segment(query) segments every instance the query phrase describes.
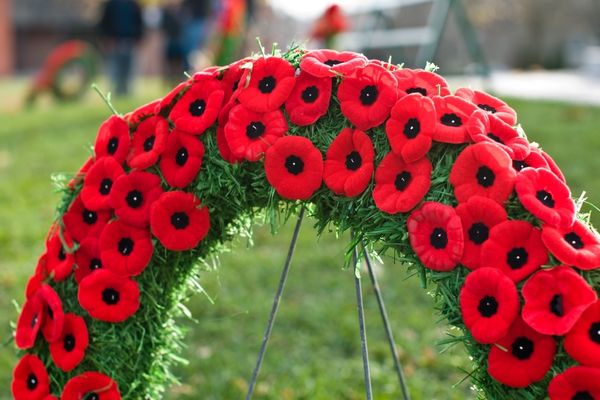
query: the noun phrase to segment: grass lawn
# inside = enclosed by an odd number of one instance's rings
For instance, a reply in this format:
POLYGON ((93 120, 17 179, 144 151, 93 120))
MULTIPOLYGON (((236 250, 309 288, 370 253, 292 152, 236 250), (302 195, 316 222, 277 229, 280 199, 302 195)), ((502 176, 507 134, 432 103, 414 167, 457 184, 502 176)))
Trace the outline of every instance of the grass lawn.
MULTIPOLYGON (((14 105, 14 94, 22 85, 0 83, 0 311, 0 399, 8 399, 12 367, 15 362, 11 323, 18 315, 12 300, 22 304, 24 285, 43 249, 43 237, 52 220, 58 199, 50 179, 53 172, 74 173, 87 157, 98 126, 110 111, 93 94, 74 104, 43 104, 31 110, 23 110, 14 105)), ((340 269, 347 238, 327 234, 317 239, 308 219, 304 225, 278 318, 256 392, 255 399, 364 399, 360 351, 352 273, 340 269)), ((177 367, 177 373, 183 383, 170 389, 168 399, 241 399, 252 370, 293 227, 291 222, 273 238, 266 228, 257 228, 254 238, 255 247, 249 250, 244 242, 235 243, 232 251, 222 256, 219 270, 202 272, 200 282, 209 296, 196 296, 187 303, 195 321, 181 321, 189 330, 184 357, 189 360, 189 365, 177 367)), ((432 313, 432 302, 415 277, 408 280, 404 267, 387 260, 378 270, 413 399, 465 399, 474 397, 467 383, 460 383, 469 367, 463 349, 456 347, 441 354, 437 342, 445 337, 445 329, 432 313)), ((575 195, 587 189, 591 203, 600 204, 600 116, 600 109, 562 104, 512 100, 530 140, 540 142, 562 168, 575 195)), ((366 313, 375 399, 399 399, 400 395, 372 290, 365 278, 366 313)), ((116 109, 125 112, 167 91, 151 84, 136 98, 115 101, 116 109)), ((598 214, 592 220, 600 223, 598 214)))

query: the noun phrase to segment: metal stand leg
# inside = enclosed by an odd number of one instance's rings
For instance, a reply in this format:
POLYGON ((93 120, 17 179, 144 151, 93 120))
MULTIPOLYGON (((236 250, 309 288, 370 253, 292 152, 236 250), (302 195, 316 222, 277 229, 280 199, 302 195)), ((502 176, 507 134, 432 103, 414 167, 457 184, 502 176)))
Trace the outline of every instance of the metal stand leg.
POLYGON ((281 298, 288 274, 299 233, 305 210, 304 206, 300 211, 293 234, 285 263, 274 299, 266 330, 265 331, 260 350, 245 399, 250 400, 252 397, 260 369, 266 350, 267 345, 273 328, 274 322, 281 298))
POLYGON ((362 356, 363 360, 364 378, 366 394, 366 400, 372 400, 372 390, 370 370, 368 355, 368 350, 364 316, 364 308, 361 284, 360 271, 360 266, 358 263, 358 254, 356 246, 353 251, 353 263, 355 267, 354 276, 357 301, 357 307, 361 342, 362 356))
POLYGON ((393 358, 404 400, 410 400, 410 396, 408 390, 400 361, 398 357, 397 351, 385 305, 378 282, 373 270, 371 261, 363 242, 364 257, 368 270, 378 304, 380 313, 383 321, 389 345, 393 358))

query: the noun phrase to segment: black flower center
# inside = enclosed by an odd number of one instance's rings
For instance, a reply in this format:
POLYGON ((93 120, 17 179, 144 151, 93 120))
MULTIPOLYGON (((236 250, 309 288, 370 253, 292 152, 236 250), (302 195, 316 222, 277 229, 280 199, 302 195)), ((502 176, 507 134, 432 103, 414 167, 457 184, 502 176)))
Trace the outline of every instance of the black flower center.
POLYGON ((548 192, 544 190, 538 190, 536 194, 536 198, 545 206, 550 208, 554 208, 555 204, 555 202, 551 194, 548 192))
POLYGON ((329 59, 323 63, 327 65, 331 67, 332 67, 338 64, 342 63, 342 61, 332 59, 329 59))
POLYGON ((65 350, 65 351, 70 352, 75 348, 76 341, 74 336, 70 334, 67 335, 66 334, 63 340, 63 346, 65 350))
POLYGON ((89 265, 89 269, 90 271, 94 271, 98 269, 102 268, 102 264, 100 259, 98 258, 92 258, 90 261, 89 265))
POLYGON ((477 106, 481 109, 490 113, 496 113, 496 109, 493 107, 487 104, 478 104, 477 106))
POLYGON ((103 290, 102 295, 102 301, 108 305, 113 305, 117 304, 120 300, 120 295, 118 291, 112 288, 107 288, 103 290))
POLYGON ((520 360, 524 360, 529 359, 532 354, 534 350, 534 344, 531 340, 526 337, 519 337, 512 343, 512 352, 513 356, 514 356, 520 360))
POLYGON ((288 172, 294 175, 297 175, 303 172, 304 168, 304 163, 302 159, 294 155, 291 155, 287 157, 285 162, 285 166, 288 172))
POLYGON ((527 263, 528 259, 528 254, 526 250, 521 247, 517 247, 519 248, 514 248, 507 253, 507 262, 510 268, 514 270, 515 269, 519 269, 523 267, 527 263))
POLYGON ((189 218, 187 214, 183 212, 176 212, 171 215, 171 223, 174 228, 178 230, 185 229, 189 224, 189 218))
POLYGON ((558 294, 557 294, 552 297, 552 298, 549 305, 550 311, 555 315, 561 318, 564 314, 564 308, 563 299, 562 295, 558 294))
POLYGON ((574 232, 570 232, 564 235, 564 240, 575 249, 582 249, 584 246, 584 244, 579 235, 578 235, 574 232))
POLYGON ((96 223, 97 219, 97 213, 93 211, 84 208, 81 215, 84 222, 88 225, 92 225, 96 223))
POLYGON ((460 117, 454 113, 446 113, 441 117, 440 122, 444 125, 454 127, 458 127, 462 126, 462 121, 460 117))
POLYGON ((259 137, 263 134, 265 130, 265 126, 262 122, 258 121, 254 121, 247 125, 246 129, 246 133, 247 137, 251 139, 255 139, 259 137))
POLYGON ((502 144, 504 144, 503 140, 498 136, 493 133, 490 132, 486 135, 490 138, 496 142, 502 144))
POLYGON ((144 140, 143 144, 143 148, 145 152, 148 152, 152 150, 154 145, 155 139, 155 135, 152 135, 150 136, 144 140))
POLYGON ((49 317, 51 321, 52 319, 53 321, 54 317, 53 311, 51 307, 47 307, 46 309, 48 317, 49 317))
POLYGON ((407 171, 404 171, 398 174, 397 175, 394 184, 395 184, 395 188, 399 191, 403 191, 407 188, 411 181, 412 177, 411 173, 407 171))
POLYGON ((572 398, 572 400, 594 400, 594 397, 587 391, 578 391, 572 398))
POLYGON ((60 261, 64 261, 66 258, 66 254, 64 248, 61 246, 58 253, 58 258, 60 261))
POLYGON ((360 154, 356 151, 353 151, 347 155, 346 158, 345 164, 347 169, 354 171, 360 168, 362 164, 362 159, 360 154))
POLYGON ((489 318, 496 314, 498 309, 498 302, 494 297, 490 296, 484 296, 480 301, 478 306, 478 310, 481 315, 486 318, 489 318))
POLYGON ((597 321, 591 325, 589 330, 588 332, 590 339, 591 340, 596 343, 600 345, 600 321, 597 321))
POLYGON ((133 250, 134 246, 134 243, 132 239, 125 237, 126 238, 121 238, 118 243, 118 249, 121 254, 125 256, 127 256, 131 254, 133 250))
POLYGON ((133 190, 128 193, 126 197, 126 201, 129 207, 134 208, 138 208, 142 205, 143 201, 143 196, 141 192, 137 190, 133 190))
POLYGON ((261 93, 265 94, 269 94, 270 93, 275 89, 276 83, 276 79, 272 76, 266 76, 259 81, 258 87, 261 93))
POLYGON ((38 315, 37 313, 33 315, 30 326, 31 328, 35 327, 36 323, 37 325, 38 319, 38 315))
POLYGON ((184 166, 187 161, 188 157, 188 153, 187 148, 183 147, 181 147, 177 152, 175 157, 175 161, 178 166, 184 166))
POLYGON ((414 87, 406 90, 406 92, 407 94, 418 93, 424 96, 428 95, 427 94, 427 92, 425 88, 419 87, 414 87))
POLYGON ((85 400, 100 400, 99 395, 96 393, 88 393, 85 398, 85 400))
POLYGON ((100 183, 99 190, 100 194, 105 196, 109 194, 113 183, 111 179, 109 178, 104 178, 100 183))
POLYGON ((469 238, 474 244, 480 245, 488 239, 489 235, 489 228, 483 223, 479 222, 471 225, 468 231, 469 238))
POLYGON ((525 161, 521 160, 513 160, 512 165, 513 163, 513 168, 518 172, 525 168, 529 166, 525 161))
POLYGON ((430 244, 436 249, 443 249, 447 246, 448 240, 446 231, 442 228, 438 227, 434 229, 430 235, 430 244))
POLYGON ((303 90, 301 95, 302 99, 305 103, 314 103, 317 99, 319 95, 319 91, 317 87, 315 86, 309 86, 303 90))
POLYGON ((115 136, 114 136, 112 137, 111 137, 107 144, 107 150, 108 154, 113 155, 115 154, 118 148, 119 143, 119 139, 115 136))
POLYGON ((34 373, 30 373, 27 378, 26 383, 27 387, 30 391, 34 391, 37 387, 39 382, 37 377, 34 373))
POLYGON ((206 107, 206 102, 202 99, 196 99, 196 100, 191 103, 190 102, 189 110, 190 114, 195 117, 198 117, 203 115, 205 111, 206 107))
POLYGON ((360 93, 360 97, 359 97, 362 104, 366 106, 369 106, 375 103, 377 99, 378 95, 378 91, 376 86, 374 85, 368 85, 363 88, 360 93))
POLYGON ((493 185, 495 180, 495 175, 494 173, 489 167, 485 166, 481 166, 478 170, 476 176, 479 185, 484 186, 482 187, 487 188, 493 185))
POLYGON ((403 133, 408 139, 413 139, 419 134, 420 130, 420 123, 418 119, 416 118, 410 118, 406 123, 404 126, 403 133))

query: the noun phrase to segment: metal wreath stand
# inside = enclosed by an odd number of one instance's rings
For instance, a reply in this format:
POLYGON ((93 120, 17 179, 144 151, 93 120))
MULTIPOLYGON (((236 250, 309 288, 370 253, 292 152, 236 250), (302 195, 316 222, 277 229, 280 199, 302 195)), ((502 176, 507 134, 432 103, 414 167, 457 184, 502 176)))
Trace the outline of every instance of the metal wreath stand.
MULTIPOLYGON (((282 271, 270 314, 259 352, 249 385, 245 400, 251 400, 273 327, 291 264, 304 214, 306 209, 302 207, 299 213, 287 254, 286 260, 282 271)), ((360 274, 360 266, 356 246, 353 250, 353 264, 355 268, 354 276, 356 296, 363 365, 366 400, 372 400, 373 396, 372 391, 370 368, 368 354, 367 338, 365 326, 363 298, 360 274)), ((395 343, 381 291, 376 277, 373 270, 371 261, 366 251, 364 251, 364 258, 377 301, 381 317, 383 321, 397 376, 404 400, 411 400, 406 384, 401 364, 398 357, 395 343)), ((362 242, 363 251, 365 248, 362 242)))

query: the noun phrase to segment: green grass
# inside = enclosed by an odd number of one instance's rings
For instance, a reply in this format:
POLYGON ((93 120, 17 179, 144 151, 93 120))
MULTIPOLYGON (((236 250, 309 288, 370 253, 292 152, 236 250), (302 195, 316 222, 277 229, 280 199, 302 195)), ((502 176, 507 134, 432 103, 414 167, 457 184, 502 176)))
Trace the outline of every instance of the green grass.
MULTIPOLYGON (((0 310, 0 365, 0 399, 9 398, 10 374, 15 361, 11 325, 18 315, 12 300, 22 303, 24 283, 33 270, 37 256, 43 251, 43 237, 52 220, 59 197, 54 191, 50 177, 53 172, 74 173, 86 158, 98 126, 110 112, 93 94, 75 104, 43 104, 31 110, 21 110, 10 102, 22 85, 0 83, 2 107, 0 113, 0 310)), ((341 269, 347 238, 326 234, 318 239, 309 219, 304 224, 286 290, 256 391, 256 399, 364 399, 353 280, 350 272, 341 269)), ((187 305, 195 320, 180 321, 189 329, 184 356, 190 364, 176 368, 183 384, 170 389, 170 399, 241 399, 254 364, 289 241, 293 222, 273 237, 266 228, 257 228, 254 238, 255 247, 249 250, 242 239, 222 258, 219 270, 202 272, 200 283, 209 296, 194 296, 187 305)), ((456 347, 441 354, 436 342, 445 338, 445 327, 437 323, 432 301, 415 277, 408 279, 404 266, 386 260, 378 270, 413 399, 462 399, 474 397, 467 382, 451 388, 462 380, 470 366, 462 348, 456 347)), ((600 146, 600 110, 589 107, 512 100, 531 141, 539 141, 561 166, 575 194, 587 189, 590 202, 600 204, 600 157, 595 156, 600 146)), ((365 278, 366 313, 375 399, 398 399, 400 395, 372 290, 365 278)), ((127 111, 167 91, 152 84, 142 96, 114 103, 118 110, 127 111)), ((592 219, 597 225, 600 221, 597 215, 592 219)))

